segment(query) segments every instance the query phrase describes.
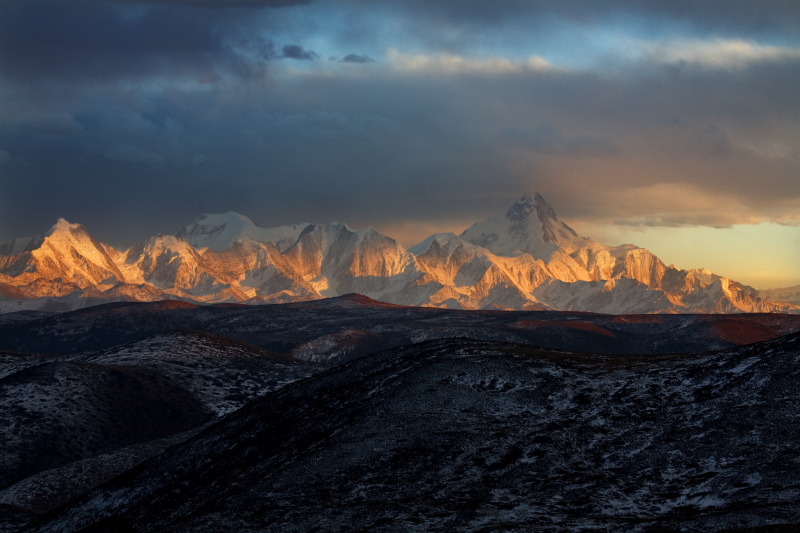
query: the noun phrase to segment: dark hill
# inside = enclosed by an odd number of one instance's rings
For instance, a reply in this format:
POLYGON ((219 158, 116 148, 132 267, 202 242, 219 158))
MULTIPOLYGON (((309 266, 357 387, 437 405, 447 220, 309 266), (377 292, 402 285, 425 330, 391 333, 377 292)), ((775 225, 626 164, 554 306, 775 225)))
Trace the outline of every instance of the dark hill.
POLYGON ((800 315, 760 314, 716 315, 611 315, 585 313, 533 311, 464 311, 392 306, 357 294, 310 302, 257 306, 198 306, 179 302, 115 303, 23 321, 0 321, 0 349, 32 353, 70 354, 107 348, 176 330, 195 330, 216 334, 301 359, 322 362, 342 362, 378 351, 433 339, 458 337, 530 344, 552 348, 597 353, 689 353, 731 347, 766 340, 800 330, 800 315))
POLYGON ((455 339, 435 341, 393 350, 348 363, 255 400, 191 439, 43 518, 33 531, 477 531, 716 531, 728 528, 800 523, 800 337, 796 334, 763 343, 714 353, 664 356, 596 356, 549 351, 526 346, 455 339))
POLYGON ((207 333, 182 331, 155 335, 146 339, 103 350, 68 356, 33 355, 0 351, 0 531, 13 530, 27 520, 18 517, 52 509, 194 434, 203 426, 240 407, 253 398, 319 371, 317 365, 289 363, 266 350, 207 333))

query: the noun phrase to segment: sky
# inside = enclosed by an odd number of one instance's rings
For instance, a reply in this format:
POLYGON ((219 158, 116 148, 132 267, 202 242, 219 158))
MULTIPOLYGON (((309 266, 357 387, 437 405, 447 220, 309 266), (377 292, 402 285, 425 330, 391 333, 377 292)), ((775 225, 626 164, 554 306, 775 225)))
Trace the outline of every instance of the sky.
POLYGON ((462 231, 528 192, 540 192, 563 220, 582 234, 609 245, 631 243, 650 249, 666 263, 685 268, 703 267, 759 289, 800 285, 800 2, 793 0, 559 0, 162 0, 158 1, 0 0, 0 241, 44 233, 59 217, 84 224, 97 239, 122 249, 157 233, 173 233, 204 213, 241 212, 263 227, 304 222, 341 221, 356 229, 372 226, 410 247, 436 231, 462 231))

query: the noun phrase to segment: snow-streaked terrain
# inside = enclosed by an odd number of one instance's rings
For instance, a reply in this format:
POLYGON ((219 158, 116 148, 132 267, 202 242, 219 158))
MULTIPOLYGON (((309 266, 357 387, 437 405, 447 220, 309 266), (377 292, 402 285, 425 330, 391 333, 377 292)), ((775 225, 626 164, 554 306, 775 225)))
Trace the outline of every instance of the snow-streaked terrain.
MULTIPOLYGON (((420 398, 439 389, 444 390, 477 370, 463 352, 476 346, 490 347, 475 389, 492 395, 517 389, 534 390, 543 377, 525 381, 544 364, 546 374, 563 380, 552 388, 561 394, 583 385, 583 378, 572 373, 569 361, 582 360, 627 372, 636 367, 650 371, 629 375, 627 387, 651 387, 659 372, 668 377, 672 362, 679 367, 697 358, 711 373, 726 355, 707 356, 701 352, 725 347, 732 360, 725 375, 746 375, 764 363, 756 348, 736 348, 757 341, 779 343, 782 336, 800 331, 800 316, 783 314, 619 315, 534 311, 469 311, 397 306, 354 295, 307 302, 264 306, 192 304, 178 301, 109 304, 65 313, 22 312, 0 316, 0 531, 13 531, 39 514, 61 504, 192 437, 220 417, 235 416, 241 406, 305 378, 350 361, 361 361, 350 376, 343 376, 342 399, 310 392, 298 401, 309 420, 324 428, 324 417, 365 384, 369 398, 387 402, 385 411, 407 396, 395 392, 381 400, 390 381, 368 382, 370 373, 429 346, 447 346, 452 368, 465 363, 456 380, 432 384, 408 369, 410 379, 419 379, 428 389, 408 392, 420 398), (531 366, 501 371, 494 367, 497 354, 516 355, 532 352, 531 366), (587 354, 583 356, 550 352, 535 345, 587 354), (443 344, 407 347, 415 343, 436 341, 443 344), (389 349, 399 350, 392 356, 374 354, 389 349)), ((520 417, 500 410, 490 400, 474 398, 476 417, 501 415, 518 422, 520 417)), ((616 418, 603 417, 603 424, 619 424, 626 416, 635 422, 651 400, 637 392, 634 411, 616 418)), ((688 380, 682 397, 670 396, 670 401, 695 402, 708 383, 688 380)), ((578 402, 590 415, 616 396, 592 395, 595 405, 578 402)), ((477 439, 499 422, 493 421, 469 429, 477 439)), ((406 417, 424 422, 435 407, 406 417)), ((399 484, 422 473, 417 471, 395 475, 399 484)), ((305 437, 281 430, 288 445, 305 437)), ((762 353, 770 357, 778 350, 770 344, 762 353)), ((749 391, 742 391, 741 402, 752 401, 749 391)), ((531 410, 535 402, 518 407, 524 414, 531 410)), ((592 380, 589 387, 606 390, 592 380)), ((359 424, 360 416, 344 418, 359 424)), ((279 407, 289 413, 298 406, 279 407)))
POLYGON ((176 301, 145 303, 118 303, 44 316, 26 314, 5 324, 0 321, 0 349, 34 353, 66 354, 109 349, 122 343, 133 342, 179 330, 203 331, 233 339, 299 359, 323 362, 340 362, 381 350, 427 340, 456 337, 534 344, 551 348, 610 353, 660 353, 695 352, 730 347, 769 339, 800 330, 800 316, 784 314, 609 315, 567 312, 515 311, 471 311, 395 306, 355 295, 307 302, 261 306, 229 305, 202 306, 176 301))
POLYGON ((800 522, 800 434, 796 431, 800 406, 800 335, 793 335, 727 351, 665 356, 609 356, 549 351, 526 346, 455 339, 432 341, 365 357, 257 399, 205 431, 41 520, 31 531, 75 531, 85 528, 146 531, 301 531, 320 530, 485 531, 708 531, 800 522))
POLYGON ((205 425, 237 409, 252 399, 321 370, 319 366, 297 364, 264 349, 201 332, 178 331, 158 334, 138 341, 106 349, 64 356, 33 355, 0 351, 0 525, 3 505, 33 512, 45 511, 120 473, 192 435, 205 425))
POLYGON ((764 299, 787 302, 800 307, 800 285, 784 288, 768 289, 759 291, 759 296, 764 299))
POLYGON ((222 214, 205 214, 183 228, 177 233, 177 237, 183 239, 196 249, 209 248, 217 252, 225 251, 235 243, 248 239, 258 242, 271 242, 282 252, 295 243, 300 235, 309 224, 301 224, 272 228, 262 228, 253 223, 248 217, 234 212, 229 212, 222 214))
POLYGON ((214 416, 222 416, 239 408, 246 401, 280 387, 312 372, 283 358, 254 346, 233 342, 218 336, 189 331, 159 334, 143 340, 108 349, 81 354, 71 360, 88 362, 94 364, 139 367, 152 369, 188 390, 208 408, 214 416))
POLYGON ((371 228, 357 231, 340 222, 260 228, 245 216, 233 212, 203 215, 173 235, 157 235, 121 252, 92 238, 85 227, 60 219, 44 237, 18 240, 0 246, 0 312, 31 310, 61 311, 86 307, 109 301, 152 301, 170 299, 204 303, 282 303, 359 293, 381 301, 403 305, 466 309, 543 309, 619 313, 692 313, 799 312, 792 293, 760 292, 703 269, 683 270, 665 264, 648 250, 631 245, 607 246, 577 235, 539 194, 523 196, 509 207, 470 227, 460 235, 436 234, 407 250, 395 240, 371 228), (765 298, 784 298, 791 302, 773 301, 765 298))

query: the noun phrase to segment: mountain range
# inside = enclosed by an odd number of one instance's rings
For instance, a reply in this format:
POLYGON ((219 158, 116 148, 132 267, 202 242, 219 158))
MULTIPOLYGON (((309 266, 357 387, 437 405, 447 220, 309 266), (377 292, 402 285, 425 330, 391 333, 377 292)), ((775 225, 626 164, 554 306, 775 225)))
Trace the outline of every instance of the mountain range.
POLYGON ((473 225, 461 234, 439 233, 408 249, 372 228, 357 231, 340 222, 261 228, 240 213, 205 214, 173 235, 157 235, 121 251, 96 240, 84 226, 61 219, 42 237, 22 238, 0 245, 0 312, 31 310, 66 311, 106 302, 176 300, 199 303, 234 303, 255 304, 305 301, 356 293, 391 304, 459 309, 560 310, 621 314, 636 313, 679 313, 800 312, 794 289, 761 292, 705 269, 683 270, 665 263, 648 250, 632 245, 608 246, 579 235, 561 220, 540 194, 526 194, 507 208, 473 225))

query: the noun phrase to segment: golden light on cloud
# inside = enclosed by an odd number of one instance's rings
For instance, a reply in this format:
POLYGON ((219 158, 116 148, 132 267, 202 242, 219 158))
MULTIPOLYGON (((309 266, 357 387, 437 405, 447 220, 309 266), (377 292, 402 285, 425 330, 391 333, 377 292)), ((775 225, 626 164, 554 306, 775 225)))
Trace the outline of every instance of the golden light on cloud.
POLYGON ((389 49, 386 55, 387 61, 392 69, 402 72, 423 72, 437 74, 486 74, 493 75, 523 72, 546 71, 556 70, 554 66, 539 56, 531 56, 521 61, 514 61, 505 58, 491 57, 483 59, 466 57, 460 55, 443 53, 435 54, 407 54, 395 49, 389 49))
POLYGON ((800 205, 794 200, 787 200, 783 205, 774 205, 768 208, 746 204, 740 196, 728 192, 703 190, 691 184, 683 183, 657 183, 652 185, 597 193, 597 202, 613 202, 617 205, 625 206, 624 215, 611 219, 605 218, 602 223, 633 227, 697 227, 726 228, 734 226, 770 223, 788 226, 800 226, 800 205))
POLYGON ((726 69, 739 68, 758 62, 792 59, 800 59, 800 49, 764 45, 760 45, 750 41, 738 39, 716 39, 712 40, 674 40, 649 43, 642 43, 641 47, 649 58, 668 63, 686 63, 726 69))

